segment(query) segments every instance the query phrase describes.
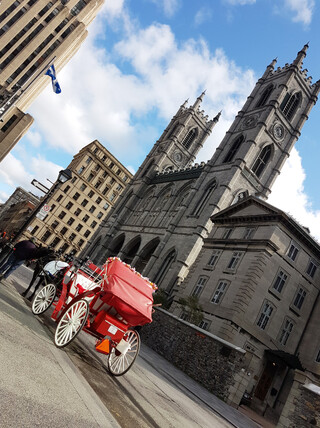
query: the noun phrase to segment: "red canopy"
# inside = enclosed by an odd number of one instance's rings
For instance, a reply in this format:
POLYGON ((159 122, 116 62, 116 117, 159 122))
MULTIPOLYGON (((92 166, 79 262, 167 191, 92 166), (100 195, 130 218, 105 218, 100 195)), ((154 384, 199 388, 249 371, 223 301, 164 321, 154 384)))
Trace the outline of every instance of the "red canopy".
POLYGON ((138 273, 133 270, 130 266, 124 263, 119 259, 115 258, 111 258, 107 260, 106 269, 106 276, 103 285, 105 295, 101 297, 103 301, 109 305, 114 307, 121 316, 132 326, 148 324, 152 322, 153 286, 148 279, 144 278, 138 273))

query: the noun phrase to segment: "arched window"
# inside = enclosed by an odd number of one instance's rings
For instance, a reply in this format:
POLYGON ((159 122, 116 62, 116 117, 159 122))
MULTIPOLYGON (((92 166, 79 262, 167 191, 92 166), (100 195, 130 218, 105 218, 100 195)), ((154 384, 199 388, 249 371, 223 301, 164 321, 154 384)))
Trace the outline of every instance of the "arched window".
POLYGON ((130 264, 136 255, 139 249, 141 242, 141 237, 139 236, 137 236, 128 243, 126 247, 122 250, 123 255, 122 258, 124 262, 130 264))
POLYGON ((301 92, 299 92, 291 95, 287 93, 280 107, 280 109, 288 120, 291 120, 296 112, 301 102, 302 97, 301 92))
POLYGON ((187 149, 189 149, 191 145, 195 139, 197 135, 197 130, 198 129, 194 128, 193 129, 189 131, 187 135, 185 137, 182 143, 183 146, 187 149))
POLYGON ((261 96, 256 106, 257 108, 265 105, 270 95, 273 90, 273 86, 271 83, 264 91, 261 96))
POLYGON ((161 265, 161 266, 155 277, 154 282, 158 285, 160 285, 161 281, 162 281, 169 270, 172 264, 176 257, 176 252, 174 249, 170 251, 170 252, 165 258, 161 265))
POLYGON ((139 258, 135 266, 136 271, 142 273, 144 269, 160 242, 160 238, 155 238, 147 244, 142 250, 139 255, 139 258))
POLYGON ((121 234, 115 238, 109 246, 106 255, 106 257, 112 257, 117 256, 123 245, 125 238, 125 234, 121 234))
POLYGON ((266 165, 270 159, 272 151, 272 149, 271 145, 266 145, 262 150, 255 162, 252 168, 252 170, 258 178, 259 177, 260 177, 265 168, 266 165))
POLYGON ((239 135, 234 141, 225 158, 223 162, 223 163, 227 163, 232 161, 236 152, 237 152, 240 146, 244 140, 244 136, 243 135, 239 135))
POLYGON ((212 181, 206 188, 201 198, 198 202, 193 212, 193 215, 199 215, 204 207, 205 205, 208 201, 213 191, 216 187, 216 181, 212 181))

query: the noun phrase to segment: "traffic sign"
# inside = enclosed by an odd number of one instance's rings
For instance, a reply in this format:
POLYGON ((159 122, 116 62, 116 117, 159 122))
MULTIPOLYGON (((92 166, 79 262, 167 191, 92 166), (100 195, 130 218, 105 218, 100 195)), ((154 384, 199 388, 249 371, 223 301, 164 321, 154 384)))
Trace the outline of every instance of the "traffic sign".
POLYGON ((48 193, 50 189, 48 188, 44 185, 35 179, 33 179, 31 183, 33 185, 43 192, 46 193, 48 193))

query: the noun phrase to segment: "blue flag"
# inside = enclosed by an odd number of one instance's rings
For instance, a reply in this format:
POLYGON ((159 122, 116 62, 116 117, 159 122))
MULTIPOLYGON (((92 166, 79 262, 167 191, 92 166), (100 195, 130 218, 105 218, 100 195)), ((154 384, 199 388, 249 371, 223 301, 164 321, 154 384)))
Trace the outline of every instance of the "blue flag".
POLYGON ((48 69, 45 74, 46 75, 50 76, 52 80, 52 87, 54 92, 58 94, 61 93, 61 89, 56 77, 56 74, 54 65, 52 64, 48 69))

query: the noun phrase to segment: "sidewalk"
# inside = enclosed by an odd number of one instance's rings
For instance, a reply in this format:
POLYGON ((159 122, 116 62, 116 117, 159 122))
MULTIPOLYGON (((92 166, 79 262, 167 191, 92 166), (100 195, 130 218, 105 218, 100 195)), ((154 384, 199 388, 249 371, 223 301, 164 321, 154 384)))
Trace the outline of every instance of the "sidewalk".
POLYGON ((145 351, 146 347, 142 345, 140 349, 139 356, 143 359, 155 369, 163 376, 169 378, 170 382, 174 383, 185 392, 187 390, 189 396, 192 396, 207 405, 215 413, 223 418, 236 428, 261 428, 265 426, 255 422, 241 412, 225 403, 180 370, 161 357, 149 348, 148 347, 148 352, 145 351))
POLYGON ((10 279, 0 282, 0 329, 1 345, 0 349, 1 385, 0 403, 1 425, 7 428, 46 426, 47 428, 66 427, 86 428, 90 427, 119 428, 118 424, 93 390, 70 360, 67 354, 57 349, 49 338, 44 327, 25 305, 22 297, 10 285, 10 279))

